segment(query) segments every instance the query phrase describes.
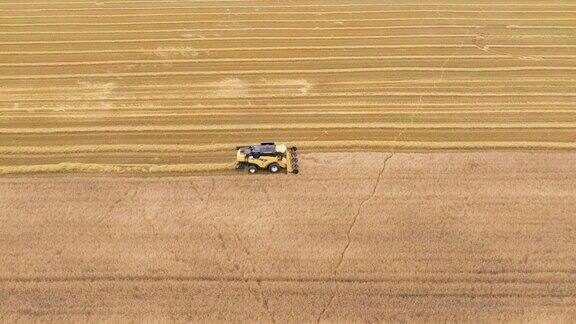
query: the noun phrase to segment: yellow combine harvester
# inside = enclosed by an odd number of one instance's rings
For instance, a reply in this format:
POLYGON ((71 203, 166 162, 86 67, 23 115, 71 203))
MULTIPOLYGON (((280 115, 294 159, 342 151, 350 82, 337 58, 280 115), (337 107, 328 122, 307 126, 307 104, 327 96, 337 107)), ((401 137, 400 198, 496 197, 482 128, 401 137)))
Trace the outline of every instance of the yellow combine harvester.
POLYGON ((260 169, 267 170, 272 173, 276 173, 283 169, 288 173, 299 174, 298 164, 297 147, 292 147, 288 148, 285 144, 266 143, 262 143, 258 145, 244 146, 237 146, 237 155, 236 157, 238 169, 245 169, 252 174, 256 173, 260 169))

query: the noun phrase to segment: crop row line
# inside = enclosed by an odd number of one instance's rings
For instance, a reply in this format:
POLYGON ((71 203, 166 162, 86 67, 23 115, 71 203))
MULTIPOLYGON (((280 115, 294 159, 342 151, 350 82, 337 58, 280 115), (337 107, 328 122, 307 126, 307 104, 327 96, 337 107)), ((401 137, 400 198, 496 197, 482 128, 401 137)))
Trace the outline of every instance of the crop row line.
MULTIPOLYGON (((0 35, 57 35, 61 34, 66 35, 103 34, 165 33, 174 32, 197 32, 254 31, 347 31, 370 30, 391 30, 414 29, 446 29, 450 28, 455 29, 477 29, 483 27, 479 25, 411 25, 409 26, 378 26, 356 27, 272 27, 268 28, 264 27, 234 28, 188 28, 166 29, 125 30, 112 30, 60 31, 20 31, 0 32, 0 35)), ((506 30, 546 29, 576 29, 576 26, 507 26, 506 30)), ((535 36, 559 36, 548 34, 531 34, 535 36)), ((490 37, 499 35, 486 35, 490 37)), ((560 35, 563 36, 575 36, 569 35, 560 35)))
POLYGON ((0 76, 0 80, 27 80, 85 78, 89 77, 96 78, 140 77, 190 76, 197 75, 262 75, 285 74, 332 74, 355 73, 403 72, 435 72, 439 71, 450 72, 507 72, 530 71, 576 71, 576 66, 518 66, 514 67, 486 68, 445 68, 423 67, 398 67, 376 68, 355 68, 333 69, 298 69, 288 70, 284 69, 280 70, 226 70, 216 71, 212 70, 194 71, 166 72, 142 72, 120 73, 97 73, 75 74, 18 75, 4 75, 0 76))
MULTIPOLYGON (((387 56, 337 56, 315 57, 285 57, 263 58, 226 58, 204 59, 170 59, 130 60, 91 61, 46 62, 22 63, 0 63, 0 67, 25 67, 48 66, 79 66, 102 65, 137 64, 157 64, 180 63, 207 63, 230 62, 285 62, 328 61, 355 60, 353 61, 364 60, 424 60, 457 59, 510 59, 517 60, 509 55, 389 55, 387 56)), ((575 59, 576 55, 537 55, 537 59, 575 59)))
MULTIPOLYGON (((164 22, 173 24, 178 22, 181 23, 273 23, 288 23, 293 22, 297 23, 308 22, 312 22, 316 23, 323 22, 330 22, 339 24, 343 24, 349 22, 377 22, 418 21, 469 21, 480 22, 503 21, 507 22, 516 21, 531 21, 540 22, 544 21, 551 22, 571 22, 576 21, 576 18, 519 18, 515 17, 505 18, 487 18, 443 17, 429 17, 391 18, 375 18, 353 19, 266 19, 218 20, 193 20, 164 22)), ((55 25, 67 25, 65 24, 80 25, 84 24, 91 25, 110 25, 143 24, 158 24, 162 22, 150 21, 142 21, 144 22, 85 23, 75 23, 71 22, 67 23, 51 23, 55 25)), ((34 24, 21 24, 2 24, 0 27, 21 26, 33 26, 34 24)), ((59 17, 55 16, 53 17, 43 17, 46 18, 91 18, 84 16, 67 16, 59 17)), ((19 19, 42 18, 30 16, 26 17, 8 17, 4 16, 3 19, 19 19)), ((130 16, 117 16, 109 18, 126 18, 130 16)), ((187 16, 187 14, 174 14, 171 16, 187 16)), ((150 18, 146 15, 142 16, 136 15, 135 17, 150 18)), ((102 16, 96 15, 92 18, 105 18, 102 16)), ((39 23, 37 24, 44 25, 49 23, 39 23)), ((149 15, 152 16, 159 16, 157 15, 149 15)))
MULTIPOLYGON (((297 37, 285 36, 275 36, 271 37, 267 36, 245 37, 229 37, 211 38, 207 37, 173 38, 160 38, 138 39, 122 39, 114 40, 109 39, 103 40, 99 39, 93 40, 78 40, 56 41, 22 41, 0 42, 0 45, 22 45, 45 44, 76 44, 109 43, 129 43, 152 42, 171 42, 222 41, 245 40, 254 40, 258 41, 263 40, 340 40, 351 39, 355 40, 364 39, 396 39, 419 38, 473 38, 473 35, 465 34, 422 34, 418 35, 394 35, 372 36, 312 36, 308 37, 304 36, 297 37)), ((548 35, 527 35, 526 38, 550 37, 548 35)), ((572 38, 576 36, 555 35, 561 37, 568 37, 572 38)), ((510 38, 508 35, 504 37, 510 38)))
POLYGON ((22 98, 0 99, 0 102, 11 102, 15 101, 24 102, 48 102, 50 101, 83 102, 98 101, 96 102, 113 101, 129 101, 133 100, 142 101, 175 100, 202 99, 216 99, 220 100, 231 99, 263 99, 272 98, 276 99, 303 98, 330 98, 353 97, 412 97, 417 96, 440 97, 537 97, 576 97, 576 93, 554 92, 497 93, 490 92, 482 93, 441 92, 339 92, 327 94, 321 93, 303 93, 292 95, 281 94, 263 95, 258 96, 241 94, 237 95, 205 96, 182 96, 144 97, 122 98, 118 97, 96 98, 84 97, 75 99, 65 98, 52 98, 59 96, 56 95, 49 99, 45 98, 28 98, 28 96, 22 98))
MULTIPOLYGON (((409 7, 421 7, 423 4, 386 4, 378 3, 344 4, 337 2, 337 4, 317 4, 295 5, 254 5, 255 1, 241 0, 219 0, 216 2, 231 3, 245 3, 248 5, 242 6, 236 6, 228 4, 225 6, 205 6, 210 8, 247 7, 311 7, 328 7, 335 6, 340 7, 373 6, 386 6, 409 7)), ((435 7, 503 7, 507 8, 514 7, 532 7, 536 8, 547 7, 575 7, 571 4, 555 3, 553 5, 544 3, 524 2, 516 2, 512 3, 461 3, 457 4, 453 3, 438 3, 426 4, 426 6, 435 7)), ((181 3, 183 0, 139 0, 109 1, 105 0, 100 2, 88 1, 61 1, 49 2, 50 5, 68 5, 72 4, 93 5, 106 5, 139 3, 152 3, 156 4, 169 3, 181 3)), ((5 2, 0 5, 43 5, 47 2, 5 2)), ((200 3, 213 2, 204 0, 185 0, 189 3, 200 3)))
MULTIPOLYGON (((272 109, 278 110, 280 108, 307 108, 318 109, 324 107, 342 107, 341 109, 374 107, 374 108, 397 109, 401 107, 413 108, 414 103, 384 103, 362 102, 353 101, 355 102, 323 103, 310 103, 264 104, 231 105, 215 104, 211 105, 197 104, 174 106, 143 105, 131 106, 97 107, 58 107, 43 106, 33 108, 29 107, 13 108, 0 108, 0 112, 31 111, 47 110, 58 111, 73 111, 94 110, 105 111, 140 110, 188 110, 219 110, 230 109, 237 110, 272 109)), ((520 106, 535 107, 552 107, 561 106, 576 107, 576 103, 570 102, 547 101, 545 102, 515 102, 493 103, 486 103, 478 102, 473 104, 465 103, 421 103, 420 105, 424 107, 449 107, 443 109, 452 109, 466 107, 467 109, 460 110, 478 110, 478 107, 484 107, 494 111, 496 107, 503 107, 499 110, 504 110, 509 109, 504 107, 516 107, 520 106)))
MULTIPOLYGON (((417 149, 422 148, 445 149, 455 149, 464 148, 468 149, 479 148, 543 148, 566 149, 576 149, 576 142, 548 142, 542 141, 538 142, 520 141, 472 141, 468 142, 424 141, 383 141, 343 140, 341 141, 302 141, 294 143, 304 149, 334 149, 389 148, 398 145, 402 148, 408 148, 417 149)), ((217 144, 196 145, 182 144, 148 144, 82 145, 34 146, 0 146, 0 154, 61 154, 84 153, 143 152, 156 153, 200 153, 233 151, 236 144, 228 143, 221 143, 217 144)))
MULTIPOLYGON (((547 114, 576 114, 576 108, 574 109, 509 109, 487 110, 474 110, 470 109, 460 110, 401 110, 357 111, 353 110, 341 111, 334 111, 330 110, 320 111, 300 111, 286 112, 268 111, 264 112, 250 111, 251 118, 264 114, 278 116, 321 116, 332 115, 336 116, 365 115, 401 115, 406 114, 429 115, 437 114, 442 115, 459 115, 463 114, 468 115, 499 114, 526 114, 530 113, 547 114)), ((246 108, 233 112, 177 112, 167 113, 163 112, 157 113, 135 113, 115 115, 115 120, 120 120, 123 118, 146 117, 190 116, 206 117, 215 116, 247 116, 246 108)), ((7 119, 11 120, 16 119, 55 119, 60 120, 63 115, 68 119, 100 119, 103 115, 91 114, 71 114, 69 109, 51 114, 32 114, 28 113, 23 115, 2 115, 11 110, 6 110, 0 109, 0 122, 7 119)), ((84 109, 84 111, 93 112, 109 112, 109 110, 93 109, 94 110, 84 109)))
MULTIPOLYGON (((249 51, 300 50, 311 50, 366 49, 424 49, 462 48, 479 49, 477 45, 437 44, 415 44, 411 45, 361 45, 307 46, 280 46, 258 47, 243 47, 221 48, 184 48, 180 49, 184 53, 188 52, 193 53, 208 52, 249 51)), ((73 54, 102 54, 106 53, 110 54, 123 53, 171 53, 178 52, 179 49, 170 48, 157 48, 155 49, 128 49, 124 50, 120 49, 110 50, 67 50, 45 51, 0 51, 0 55, 24 55, 73 54)), ((576 48, 576 45, 553 44, 549 45, 538 44, 528 45, 529 44, 519 45, 512 44, 504 45, 496 45, 485 45, 486 49, 494 48, 497 49, 512 49, 519 48, 546 49, 557 48, 572 49, 576 48)))
POLYGON ((157 125, 135 126, 130 125, 118 126, 61 127, 11 128, 6 127, 0 128, 0 134, 47 134, 72 133, 117 132, 137 132, 158 131, 167 132, 190 131, 198 131, 271 130, 288 129, 292 130, 305 129, 576 129, 576 122, 504 122, 496 123, 492 122, 480 123, 417 123, 415 124, 403 122, 369 122, 365 123, 302 123, 280 124, 273 123, 243 124, 203 125, 157 125))
MULTIPOLYGON (((74 12, 97 11, 140 11, 183 10, 224 9, 224 11, 210 12, 194 12, 189 14, 200 15, 257 15, 280 14, 298 15, 305 14, 315 15, 332 14, 360 14, 383 13, 423 13, 428 14, 432 13, 436 14, 447 13, 463 13, 484 14, 482 13, 497 14, 571 14, 576 13, 576 8, 572 10, 480 10, 442 9, 399 9, 377 10, 357 10, 335 11, 263 11, 255 10, 248 12, 231 12, 230 9, 279 8, 296 8, 300 7, 313 9, 331 7, 361 7, 362 5, 358 6, 348 5, 323 5, 325 6, 316 5, 305 7, 297 5, 287 6, 280 5, 278 6, 231 6, 221 7, 199 6, 192 7, 186 6, 169 6, 147 7, 113 7, 105 8, 101 7, 85 8, 0 8, 0 12, 74 12)), ((154 14, 107 15, 85 15, 63 16, 17 16, 17 18, 24 17, 44 18, 45 17, 93 17, 97 16, 106 17, 120 17, 136 15, 156 16, 157 15, 180 15, 181 13, 158 13, 154 14)))
MULTIPOLYGON (((469 35, 448 35, 437 34, 433 35, 407 35, 385 36, 353 36, 331 37, 241 37, 219 38, 169 38, 147 39, 132 39, 110 40, 84 40, 62 41, 38 41, 16 42, 0 42, 0 45, 21 45, 44 44, 73 44, 96 43, 143 43, 150 42, 154 43, 169 42, 215 41, 224 40, 232 41, 235 40, 319 40, 352 39, 356 40, 363 39, 394 39, 417 38, 473 38, 469 35)), ((570 48, 576 47, 576 45, 546 44, 533 44, 519 45, 493 44, 486 47, 519 47, 523 46, 530 47, 541 47, 570 48)), ((510 40, 516 38, 546 38, 550 35, 520 35, 516 37, 502 36, 502 39, 510 40)), ((206 48, 184 48, 181 52, 186 52, 219 50, 219 48, 212 49, 206 48)), ((551 38, 576 38, 576 36, 559 36, 551 36, 551 38)), ((422 46, 404 45, 390 45, 390 49, 395 46, 414 47, 420 47, 422 46)), ((538 55, 541 57, 555 57, 559 55, 538 55)), ((172 48, 171 51, 178 53, 178 48, 172 48)), ((446 47, 438 45, 432 44, 429 46, 446 47)), ((162 49, 158 49, 154 51, 162 51, 162 49)), ((507 55, 501 55, 498 57, 504 57, 507 55)))
MULTIPOLYGON (((365 86, 382 85, 386 85, 390 88, 401 88, 398 85, 404 84, 412 89, 432 83, 439 83, 448 84, 444 87, 451 88, 471 88, 478 89, 480 83, 482 88, 501 88, 508 85, 512 82, 519 84, 526 83, 537 83, 544 87, 552 83, 569 83, 571 86, 576 80, 575 78, 568 78, 560 79, 556 77, 552 78, 523 78, 518 80, 508 79, 446 79, 442 80, 428 79, 392 80, 358 81, 337 81, 323 82, 316 84, 311 84, 304 80, 283 80, 272 82, 263 82, 259 81, 253 82, 246 81, 245 85, 251 88, 261 89, 261 88, 286 86, 292 88, 309 87, 316 86, 322 88, 344 85, 360 85, 365 86), (475 85, 461 85, 463 84, 477 84, 475 85), (457 85, 448 85, 453 83, 457 85)), ((53 86, 45 87, 32 85, 32 87, 12 87, 5 85, 0 88, 0 92, 8 92, 29 91, 33 88, 36 91, 75 90, 81 89, 83 91, 105 91, 115 88, 108 83, 101 83, 89 84, 75 83, 71 86, 53 86)), ((155 84, 151 85, 141 84, 123 84, 122 89, 180 89, 201 88, 212 89, 217 86, 220 89, 234 89, 236 85, 232 85, 213 83, 188 83, 177 82, 173 84, 155 84)))

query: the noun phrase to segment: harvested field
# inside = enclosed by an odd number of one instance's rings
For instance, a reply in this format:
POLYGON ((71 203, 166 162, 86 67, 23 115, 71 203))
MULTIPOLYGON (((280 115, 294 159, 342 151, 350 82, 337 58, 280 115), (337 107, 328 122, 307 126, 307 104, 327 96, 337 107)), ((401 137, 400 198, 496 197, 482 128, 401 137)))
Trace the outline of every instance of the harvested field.
POLYGON ((59 322, 136 320, 304 322, 329 321, 502 321, 573 322, 576 317, 576 155, 572 153, 379 153, 355 154, 326 153, 304 155, 302 175, 232 175, 153 178, 121 177, 20 177, 0 179, 0 283, 0 320, 35 320, 59 322))
POLYGON ((151 170, 182 170, 205 169, 187 164, 217 164, 219 169, 230 160, 230 150, 235 144, 272 140, 301 144, 312 150, 411 150, 529 149, 574 150, 576 134, 576 3, 562 0, 503 3, 493 0, 471 2, 450 0, 432 4, 410 1, 293 0, 281 3, 248 0, 82 1, 2 1, 0 8, 0 173, 75 171, 84 172, 147 172, 151 170))

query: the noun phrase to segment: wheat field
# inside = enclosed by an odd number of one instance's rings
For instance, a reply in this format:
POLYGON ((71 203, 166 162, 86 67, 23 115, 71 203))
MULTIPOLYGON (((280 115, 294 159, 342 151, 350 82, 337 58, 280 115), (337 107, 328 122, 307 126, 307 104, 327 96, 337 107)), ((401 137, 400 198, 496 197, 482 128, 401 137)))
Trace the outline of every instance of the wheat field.
POLYGON ((468 1, 364 0, 22 0, 0 0, 0 322, 265 322, 576 322, 576 156, 576 3, 571 0, 468 1), (265 141, 283 142, 300 148, 300 175, 249 175, 233 172, 234 146, 265 141))
MULTIPOLYGON (((289 1, 212 0, 24 1, 1 0, 0 9, 0 172, 121 170, 129 172, 173 165, 230 163, 230 151, 236 144, 274 140, 297 144, 305 142, 309 150, 409 150, 530 149, 573 150, 576 136, 576 59, 576 5, 571 1, 520 1, 506 4, 491 0, 469 2, 449 0, 436 3, 412 1, 293 0, 289 1)), ((188 170, 204 168, 190 165, 188 170)))
POLYGON ((339 322, 573 322, 576 318, 576 188, 576 155, 572 153, 319 153, 302 155, 302 172, 298 176, 229 174, 164 177, 29 176, 0 178, 0 321, 41 322, 339 322))

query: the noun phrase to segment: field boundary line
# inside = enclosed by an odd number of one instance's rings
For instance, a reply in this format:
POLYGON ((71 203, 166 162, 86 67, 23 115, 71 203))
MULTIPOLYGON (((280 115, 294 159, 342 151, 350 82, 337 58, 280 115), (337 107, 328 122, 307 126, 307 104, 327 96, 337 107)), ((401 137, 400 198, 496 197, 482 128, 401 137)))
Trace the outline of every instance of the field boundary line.
MULTIPOLYGON (((538 142, 520 141, 468 141, 464 142, 420 141, 375 141, 353 140, 342 140, 340 141, 297 141, 290 143, 307 150, 316 149, 390 149, 396 145, 402 149, 505 149, 530 148, 553 149, 564 149, 571 150, 576 149, 576 142, 548 142, 542 141, 538 142)), ((222 143, 218 144, 200 145, 186 144, 127 144, 109 145, 33 146, 0 146, 0 153, 8 155, 21 154, 61 154, 84 153, 129 152, 182 153, 224 152, 233 150, 237 144, 231 143, 222 143)))

